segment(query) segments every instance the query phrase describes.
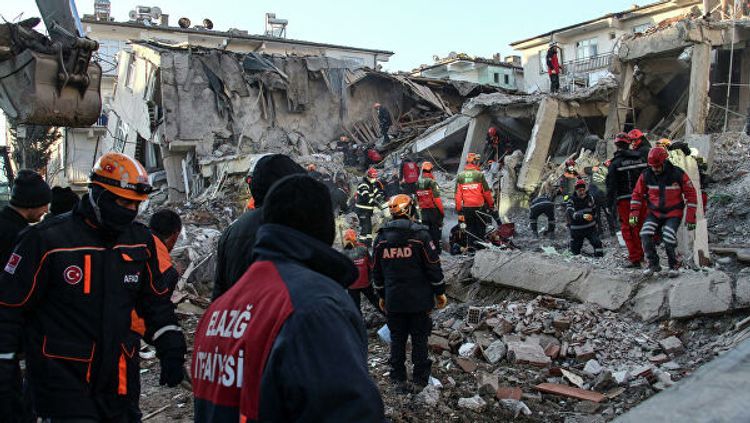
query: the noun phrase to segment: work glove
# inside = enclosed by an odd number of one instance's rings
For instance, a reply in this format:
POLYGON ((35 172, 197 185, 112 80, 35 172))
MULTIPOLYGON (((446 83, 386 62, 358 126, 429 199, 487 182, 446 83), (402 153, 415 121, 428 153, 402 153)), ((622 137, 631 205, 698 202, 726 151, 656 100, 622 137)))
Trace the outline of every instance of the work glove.
POLYGON ((384 313, 386 312, 385 305, 385 300, 382 298, 380 298, 379 301, 379 307, 384 313))
POLYGON ((21 390, 21 382, 20 369, 16 360, 10 359, 0 359, 0 416, 4 416, 4 418, 11 417, 10 421, 14 421, 13 416, 17 416, 20 423, 24 411, 23 406, 21 390))
POLYGON ((564 195, 563 197, 563 201, 565 202, 569 201, 570 197, 569 195, 564 195))
POLYGON ((436 303, 436 308, 439 309, 443 309, 447 304, 448 300, 445 294, 441 294, 436 296, 435 295, 436 303))
POLYGON ((587 213, 583 215, 583 219, 589 222, 593 221, 593 215, 591 214, 587 213))
POLYGON ((637 216, 631 216, 628 221, 630 226, 635 226, 637 225, 639 220, 637 216))
POLYGON ((696 229, 696 224, 694 223, 687 223, 687 225, 686 226, 688 231, 692 231, 696 229))
POLYGON ((160 385, 166 385, 169 387, 174 387, 180 384, 184 380, 186 375, 184 367, 187 350, 185 339, 183 333, 178 331, 169 331, 156 338, 153 343, 156 348, 161 370, 159 381, 160 385))

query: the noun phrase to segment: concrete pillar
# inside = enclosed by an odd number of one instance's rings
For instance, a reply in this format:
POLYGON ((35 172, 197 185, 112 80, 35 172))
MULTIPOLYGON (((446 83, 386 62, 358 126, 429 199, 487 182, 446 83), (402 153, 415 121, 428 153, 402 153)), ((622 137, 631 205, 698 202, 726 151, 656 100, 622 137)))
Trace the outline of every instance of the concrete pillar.
POLYGON ((534 125, 530 139, 519 175, 517 185, 518 188, 527 192, 531 192, 538 184, 549 154, 549 149, 559 111, 559 104, 557 100, 551 97, 545 97, 541 102, 537 111, 534 125))
POLYGON ((169 202, 180 202, 185 200, 185 192, 182 168, 182 161, 186 156, 185 152, 171 151, 169 148, 162 145, 160 149, 162 156, 163 164, 166 175, 168 190, 168 198, 169 202))
POLYGON ((702 43, 698 43, 693 46, 691 62, 691 68, 688 103, 687 110, 686 135, 705 133, 705 126, 709 105, 708 90, 709 92, 711 60, 711 52, 712 48, 710 44, 702 43))
POLYGON ((464 145, 461 156, 459 167, 459 172, 463 171, 468 153, 472 152, 481 154, 483 152, 486 141, 486 137, 491 121, 491 116, 487 113, 481 113, 475 117, 470 121, 464 145))
MULTIPOLYGON (((617 89, 610 99, 608 115, 605 125, 604 139, 607 141, 612 140, 616 134, 623 131, 624 126, 630 104, 630 98, 632 90, 634 67, 633 63, 625 63, 620 66, 621 70, 617 89)), ((612 158, 615 148, 612 142, 607 144, 607 156, 612 158)))
POLYGON ((740 84, 742 84, 739 88, 739 99, 738 110, 740 114, 745 114, 750 106, 750 44, 741 52, 741 73, 740 84))

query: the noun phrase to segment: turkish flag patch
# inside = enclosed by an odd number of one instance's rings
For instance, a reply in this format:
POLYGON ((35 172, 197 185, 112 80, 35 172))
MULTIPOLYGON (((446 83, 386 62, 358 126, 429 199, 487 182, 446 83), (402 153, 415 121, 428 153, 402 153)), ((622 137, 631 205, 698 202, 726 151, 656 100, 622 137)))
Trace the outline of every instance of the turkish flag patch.
POLYGON ((12 275, 15 273, 16 269, 22 258, 21 256, 15 253, 13 253, 9 258, 9 259, 4 269, 5 271, 6 272, 12 275))
POLYGON ((71 285, 75 285, 79 283, 83 278, 83 274, 82 270, 79 266, 71 265, 66 268, 63 273, 64 278, 66 282, 71 285))

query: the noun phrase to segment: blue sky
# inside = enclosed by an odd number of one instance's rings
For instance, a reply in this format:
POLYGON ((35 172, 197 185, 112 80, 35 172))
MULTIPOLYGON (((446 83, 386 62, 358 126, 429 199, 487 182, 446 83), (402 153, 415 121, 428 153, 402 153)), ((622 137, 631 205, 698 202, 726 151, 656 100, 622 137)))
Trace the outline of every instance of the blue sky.
MULTIPOLYGON (((410 70, 418 65, 432 63, 432 55, 446 57, 451 50, 477 56, 489 57, 498 52, 504 56, 512 54, 509 43, 615 11, 626 10, 633 4, 633 0, 537 0, 529 1, 493 0, 375 0, 366 2, 337 0, 316 1, 308 0, 279 0, 269 1, 247 0, 111 0, 113 16, 119 21, 127 21, 128 11, 137 5, 157 6, 170 15, 170 24, 175 25, 179 17, 188 17, 195 24, 207 17, 213 21, 216 29, 240 28, 257 34, 263 32, 264 12, 276 12, 277 18, 289 19, 288 38, 387 50, 397 53, 383 66, 389 71, 410 70)), ((12 20, 21 13, 26 17, 39 15, 33 0, 3 0, 0 13, 6 20, 12 20)), ((78 1, 77 6, 80 14, 93 12, 93 0, 78 1)), ((641 4, 651 3, 655 0, 643 0, 641 4)))

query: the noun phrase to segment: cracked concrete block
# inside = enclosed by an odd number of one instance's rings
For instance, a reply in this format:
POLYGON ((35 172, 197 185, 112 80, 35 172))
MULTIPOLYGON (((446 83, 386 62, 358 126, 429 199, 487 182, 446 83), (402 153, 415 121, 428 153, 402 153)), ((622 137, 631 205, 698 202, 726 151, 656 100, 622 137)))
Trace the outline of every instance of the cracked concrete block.
POLYGON ((482 250, 476 253, 471 272, 472 276, 481 281, 523 290, 559 296, 563 294, 568 284, 584 275, 584 270, 574 269, 564 265, 550 262, 540 255, 532 253, 504 252, 496 252, 488 250, 482 250))
POLYGON ((610 310, 617 310, 629 299, 632 291, 632 283, 628 277, 615 275, 597 271, 590 271, 584 275, 584 277, 568 285, 566 291, 570 296, 585 302, 592 302, 610 310))
POLYGON ((672 286, 672 280, 657 280, 646 284, 639 289, 631 301, 630 308, 644 321, 649 322, 668 317, 669 313, 669 309, 667 301, 667 296, 672 286))
POLYGON ((559 104, 557 100, 551 97, 545 97, 540 103, 537 112, 534 125, 522 167, 519 173, 517 184, 518 188, 530 193, 537 186, 548 157, 552 138, 559 113, 559 104))
POLYGON ((718 271, 712 271, 707 274, 700 272, 693 272, 681 275, 679 279, 674 280, 674 287, 670 290, 668 298, 671 318, 681 318, 704 314, 710 314, 724 312, 732 308, 732 289, 730 277, 725 273, 718 271))
POLYGON ((738 309, 750 307, 750 277, 748 276, 742 278, 738 278, 735 287, 735 299, 734 308, 738 309))

